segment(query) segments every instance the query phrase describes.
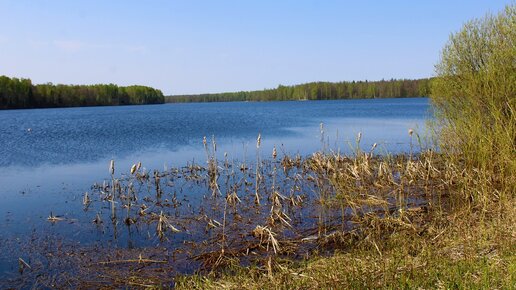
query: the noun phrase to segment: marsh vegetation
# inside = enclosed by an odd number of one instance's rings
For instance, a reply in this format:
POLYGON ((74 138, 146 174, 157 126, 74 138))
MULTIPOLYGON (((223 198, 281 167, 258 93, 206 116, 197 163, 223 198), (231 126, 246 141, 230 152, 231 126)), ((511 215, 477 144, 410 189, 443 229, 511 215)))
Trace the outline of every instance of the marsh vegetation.
MULTIPOLYGON (((301 260, 316 254, 328 254, 369 237, 369 244, 378 246, 376 239, 381 236, 372 237, 369 227, 374 224, 424 231, 413 224, 424 222, 423 214, 443 206, 441 199, 449 200, 448 192, 453 183, 443 183, 453 171, 434 151, 423 148, 418 135, 412 130, 407 133, 419 153, 410 155, 382 156, 375 154, 376 144, 366 150, 362 149, 360 133, 352 145, 355 150, 352 155, 346 156, 331 150, 324 137, 324 128, 321 123, 321 151, 307 157, 286 155, 280 147, 267 153, 260 151, 261 135, 256 139, 256 160, 240 161, 227 159, 218 160, 216 139, 204 138, 206 162, 160 171, 147 171, 138 162, 120 176, 114 160, 109 163, 110 180, 95 184, 82 198, 83 209, 91 216, 91 225, 101 230, 113 230, 116 239, 117 227, 126 227, 135 239, 146 238, 157 245, 126 250, 109 248, 99 244, 91 247, 66 247, 41 258, 32 257, 31 265, 20 260, 20 283, 34 279, 41 285, 70 285, 94 287, 105 285, 159 285, 172 286, 178 274, 218 271, 228 266, 249 265, 263 265, 270 274, 278 260, 287 258, 301 260), (180 198, 186 190, 190 193, 191 199, 180 198), (61 265, 66 267, 66 275, 61 274, 61 265), (55 267, 50 271, 49 264, 55 267)), ((50 213, 48 222, 54 223, 67 222, 63 218, 50 213)))
MULTIPOLYGON (((399 214, 394 216, 364 214, 358 223, 361 235, 358 239, 345 238, 346 246, 330 258, 322 257, 299 263, 283 261, 260 267, 235 268, 220 275, 212 273, 209 277, 193 276, 182 278, 179 283, 184 288, 334 288, 498 288, 511 289, 516 286, 516 205, 515 201, 516 183, 514 176, 516 169, 516 50, 516 8, 513 3, 500 13, 473 20, 465 24, 462 30, 452 35, 442 52, 441 60, 436 67, 437 76, 431 88, 431 97, 436 110, 437 121, 435 125, 439 139, 439 153, 428 159, 429 152, 422 152, 417 159, 426 166, 410 167, 410 159, 406 164, 404 178, 418 190, 434 188, 425 198, 424 210, 416 210, 417 214, 399 204, 397 208, 399 214), (418 172, 430 179, 421 178, 418 172), (436 182, 428 184, 428 180, 436 182)), ((345 186, 347 199, 355 192, 345 186)), ((345 179, 337 178, 337 184, 347 184, 345 179)), ((399 182, 399 187, 403 188, 404 182, 399 182)))

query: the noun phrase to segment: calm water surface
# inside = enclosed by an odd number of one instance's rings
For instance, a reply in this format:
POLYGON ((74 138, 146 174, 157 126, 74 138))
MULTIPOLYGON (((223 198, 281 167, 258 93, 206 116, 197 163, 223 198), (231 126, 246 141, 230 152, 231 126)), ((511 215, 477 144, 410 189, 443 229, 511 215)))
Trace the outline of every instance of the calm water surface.
MULTIPOLYGON (((278 152, 307 155, 322 148, 320 123, 324 123, 324 141, 333 150, 348 152, 358 132, 362 132, 362 148, 367 151, 376 141, 378 152, 407 152, 410 148, 407 130, 412 127, 423 135, 430 108, 428 98, 409 99, 357 100, 291 102, 173 104, 140 106, 21 110, 0 111, 0 230, 2 234, 0 242, 28 239, 29 236, 50 231, 65 236, 75 236, 86 244, 101 239, 93 227, 89 232, 83 226, 92 222, 83 217, 81 200, 84 192, 89 191, 92 184, 109 178, 108 165, 111 159, 116 160, 116 174, 128 172, 132 164, 139 161, 149 170, 182 166, 194 160, 204 165, 205 157, 202 142, 203 136, 215 136, 220 156, 226 152, 231 159, 253 159, 256 153, 256 138, 259 132, 262 137, 262 154, 268 156, 275 145, 279 148, 278 152), (51 211, 77 221, 66 226, 53 226, 45 220, 51 211)), ((17 265, 4 249, 0 249, 0 275, 16 269, 17 265)))

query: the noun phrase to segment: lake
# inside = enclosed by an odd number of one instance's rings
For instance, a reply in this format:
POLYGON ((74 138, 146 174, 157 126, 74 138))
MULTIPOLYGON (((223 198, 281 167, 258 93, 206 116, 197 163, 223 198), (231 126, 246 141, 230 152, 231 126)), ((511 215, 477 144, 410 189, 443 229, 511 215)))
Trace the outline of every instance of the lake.
POLYGON ((407 133, 411 128, 421 135, 425 134, 425 121, 431 117, 429 100, 425 98, 346 100, 322 101, 278 102, 197 103, 136 106, 21 110, 0 111, 0 230, 2 234, 0 241, 4 248, 0 252, 0 277, 12 277, 18 268, 17 258, 23 256, 29 259, 23 247, 36 237, 61 238, 84 245, 105 241, 116 247, 135 247, 156 244, 156 240, 142 242, 128 241, 129 233, 101 233, 91 222, 95 212, 84 211, 82 201, 84 193, 92 190, 92 185, 111 179, 108 169, 110 160, 115 160, 115 175, 127 174, 134 163, 141 162, 146 171, 180 167, 190 163, 206 164, 206 154, 203 147, 204 135, 211 142, 213 135, 217 145, 217 157, 223 159, 225 152, 230 160, 256 160, 256 138, 260 133, 262 141, 260 151, 263 158, 270 158, 273 146, 277 147, 278 155, 289 154, 307 155, 319 151, 351 153, 358 133, 362 134, 360 145, 365 152, 375 143, 379 144, 375 152, 380 154, 409 152, 418 148, 407 133), (47 222, 50 212, 66 219, 66 223, 56 224, 47 222))

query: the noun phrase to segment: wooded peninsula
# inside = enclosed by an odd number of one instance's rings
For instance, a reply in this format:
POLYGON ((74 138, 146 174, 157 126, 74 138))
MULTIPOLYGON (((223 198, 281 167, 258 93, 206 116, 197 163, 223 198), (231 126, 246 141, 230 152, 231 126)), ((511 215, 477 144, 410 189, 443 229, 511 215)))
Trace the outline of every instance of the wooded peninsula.
POLYGON ((150 104, 157 104, 164 103, 164 96, 161 91, 150 87, 136 85, 123 87, 112 84, 80 85, 65 85, 59 84, 55 85, 51 83, 34 85, 30 79, 11 78, 4 76, 0 76, 0 109, 52 108, 57 107, 105 106, 129 105, 150 104))

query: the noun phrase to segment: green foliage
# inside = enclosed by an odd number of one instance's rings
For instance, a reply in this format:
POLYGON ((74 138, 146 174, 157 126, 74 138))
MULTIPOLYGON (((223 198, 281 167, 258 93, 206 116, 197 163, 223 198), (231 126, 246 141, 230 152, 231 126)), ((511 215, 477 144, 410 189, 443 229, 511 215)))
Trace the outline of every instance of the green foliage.
POLYGON ((53 107, 103 106, 139 104, 156 104, 164 102, 164 97, 161 91, 145 86, 138 86, 120 87, 114 84, 80 85, 54 85, 50 83, 38 85, 33 85, 30 79, 23 79, 11 78, 4 76, 0 76, 0 109, 44 108, 53 107))
POLYGON ((368 98, 418 97, 429 95, 430 79, 408 80, 398 80, 392 79, 387 81, 386 80, 370 82, 366 81, 352 82, 339 82, 335 83, 327 82, 316 82, 290 86, 279 85, 276 89, 268 89, 256 91, 247 91, 211 94, 166 96, 166 102, 214 102, 237 101, 273 101, 296 100, 318 100, 341 99, 368 98))
POLYGON ((471 183, 466 185, 468 197, 474 201, 480 201, 484 203, 513 195, 516 190, 514 174, 516 170, 516 5, 508 5, 504 11, 495 16, 488 15, 482 19, 477 19, 466 23, 460 31, 452 35, 442 52, 441 61, 436 67, 437 77, 433 83, 431 98, 435 106, 442 132, 441 144, 443 152, 449 155, 452 161, 459 166, 464 166, 464 176, 471 176, 471 183))

